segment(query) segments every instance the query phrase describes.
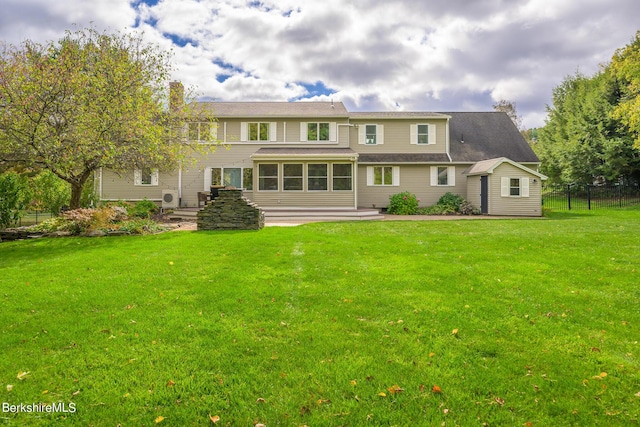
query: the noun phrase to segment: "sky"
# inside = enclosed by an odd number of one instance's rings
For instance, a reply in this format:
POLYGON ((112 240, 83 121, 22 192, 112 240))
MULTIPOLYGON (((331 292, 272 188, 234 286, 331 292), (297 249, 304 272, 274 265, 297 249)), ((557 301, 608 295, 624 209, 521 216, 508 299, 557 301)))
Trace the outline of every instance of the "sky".
POLYGON ((27 39, 39 42, 59 40, 67 30, 91 25, 100 30, 142 33, 145 41, 173 51, 174 70, 172 78, 192 87, 206 99, 221 101, 342 101, 349 111, 491 111, 494 104, 503 99, 514 102, 526 128, 543 126, 553 90, 566 77, 578 73, 592 75, 610 60, 615 51, 629 43, 640 28, 640 0, 270 0, 265 1, 227 0, 0 0, 0 41, 18 45, 27 39))

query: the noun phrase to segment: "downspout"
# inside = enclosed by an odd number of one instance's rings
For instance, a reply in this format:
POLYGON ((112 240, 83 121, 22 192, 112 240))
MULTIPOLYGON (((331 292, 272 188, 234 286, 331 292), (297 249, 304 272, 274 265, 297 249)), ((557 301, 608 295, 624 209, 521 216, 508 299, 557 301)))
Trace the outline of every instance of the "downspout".
POLYGON ((102 201, 103 199, 103 168, 100 168, 99 173, 99 200, 102 201))
POLYGON ((449 123, 450 119, 448 118, 447 117, 446 126, 446 153, 450 163, 452 160, 450 154, 450 130, 449 123))
POLYGON ((178 191, 179 205, 181 205, 182 199, 182 164, 180 164, 178 172, 178 191))

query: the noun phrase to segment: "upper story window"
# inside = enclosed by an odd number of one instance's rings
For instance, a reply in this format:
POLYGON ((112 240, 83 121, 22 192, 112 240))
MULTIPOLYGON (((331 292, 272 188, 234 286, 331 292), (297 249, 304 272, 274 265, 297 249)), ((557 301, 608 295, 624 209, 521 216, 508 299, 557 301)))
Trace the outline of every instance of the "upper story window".
POLYGON ((384 126, 377 124, 364 124, 362 125, 358 125, 359 140, 359 144, 370 145, 382 145, 384 142, 384 126))
POLYGON ((273 122, 241 122, 241 130, 240 141, 245 142, 263 142, 276 141, 277 137, 277 123, 273 122))
POLYGON ((307 123, 307 141, 329 141, 329 123, 307 123))
POLYGON ((188 138, 190 141, 213 142, 216 138, 216 127, 214 123, 206 122, 192 122, 188 124, 188 138))
POLYGON ((269 141, 270 139, 269 123, 248 123, 248 141, 269 141))
POLYGON ((300 122, 300 142, 312 142, 317 141, 336 142, 337 140, 337 122, 300 122))
POLYGON ((410 127, 410 132, 411 144, 424 145, 430 145, 436 143, 436 126, 432 124, 411 124, 410 127))

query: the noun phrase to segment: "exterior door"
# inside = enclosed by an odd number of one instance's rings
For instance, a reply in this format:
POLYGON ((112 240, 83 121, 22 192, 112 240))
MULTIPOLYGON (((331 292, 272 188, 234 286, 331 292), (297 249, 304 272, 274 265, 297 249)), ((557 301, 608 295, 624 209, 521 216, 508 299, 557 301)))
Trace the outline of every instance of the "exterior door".
POLYGON ((488 176, 485 175, 480 177, 481 190, 481 213, 484 214, 488 214, 488 176))

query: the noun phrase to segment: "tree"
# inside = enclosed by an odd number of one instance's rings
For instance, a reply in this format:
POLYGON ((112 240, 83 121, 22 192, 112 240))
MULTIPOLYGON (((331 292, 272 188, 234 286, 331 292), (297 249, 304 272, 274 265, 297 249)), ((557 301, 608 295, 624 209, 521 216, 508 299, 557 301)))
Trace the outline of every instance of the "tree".
POLYGON ((24 213, 29 201, 30 197, 27 181, 25 177, 13 171, 0 174, 0 228, 7 227, 19 219, 24 213))
POLYGON ((614 54, 610 67, 610 71, 612 75, 617 81, 620 86, 621 93, 620 101, 613 111, 613 116, 621 121, 624 125, 628 127, 634 138, 636 148, 640 149, 640 31, 638 31, 630 44, 619 50, 614 54))
MULTIPOLYGON (((192 143, 184 137, 183 124, 187 120, 212 121, 212 117, 189 102, 176 102, 168 109, 167 81, 171 72, 170 55, 157 47, 144 43, 140 35, 99 33, 93 27, 66 33, 60 41, 43 44, 27 41, 19 47, 4 45, 0 47, 0 163, 4 162, 48 170, 71 185, 70 208, 79 207, 83 186, 96 170, 104 168, 120 171, 153 167, 162 170, 174 170, 187 156, 189 150, 205 150, 213 145, 192 143)), ((172 101, 182 101, 182 95, 172 101)))
POLYGON ((517 110, 516 103, 511 101, 505 100, 500 100, 499 102, 493 105, 493 109, 498 112, 505 112, 509 117, 517 128, 522 132, 522 118, 518 115, 517 110))

